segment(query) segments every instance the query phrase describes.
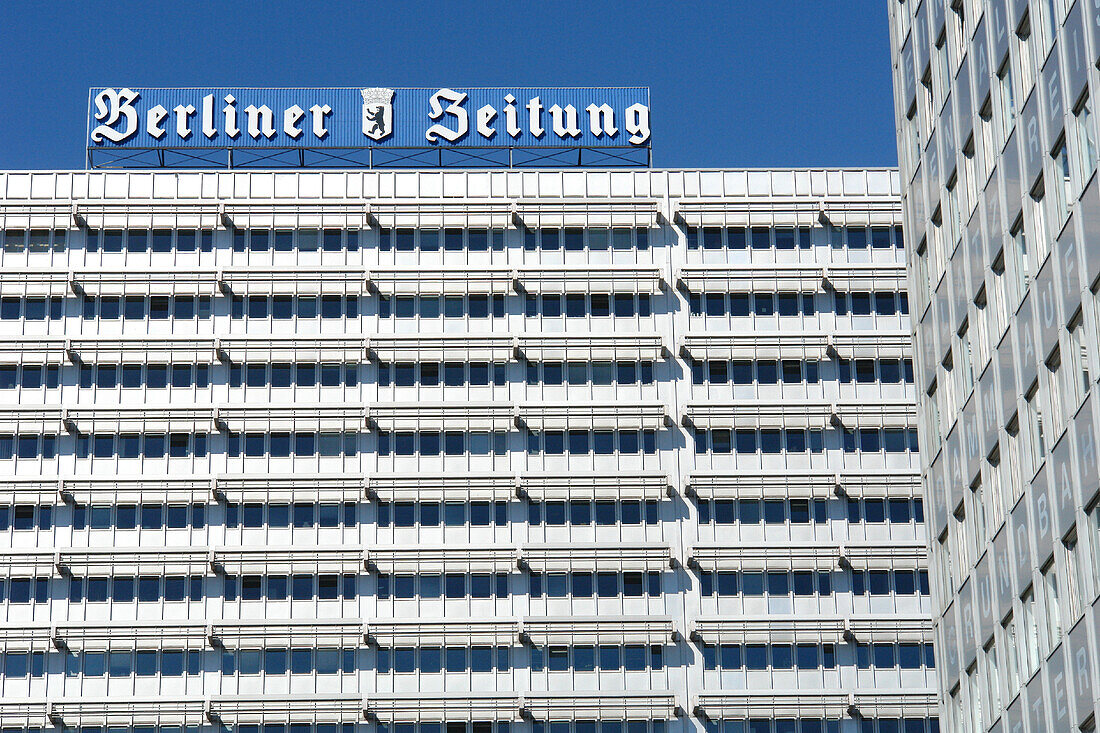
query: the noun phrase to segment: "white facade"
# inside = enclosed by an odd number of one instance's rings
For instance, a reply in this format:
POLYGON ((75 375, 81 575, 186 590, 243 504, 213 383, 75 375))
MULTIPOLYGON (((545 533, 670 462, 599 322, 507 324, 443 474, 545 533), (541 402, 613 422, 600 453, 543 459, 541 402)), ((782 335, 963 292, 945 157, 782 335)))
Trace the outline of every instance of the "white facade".
POLYGON ((0 174, 0 466, 3 603, 3 727, 310 726, 329 733, 339 724, 415 733, 506 730, 654 733, 705 728, 719 733, 936 732, 933 657, 897 174, 889 170, 456 172, 48 172, 0 174))

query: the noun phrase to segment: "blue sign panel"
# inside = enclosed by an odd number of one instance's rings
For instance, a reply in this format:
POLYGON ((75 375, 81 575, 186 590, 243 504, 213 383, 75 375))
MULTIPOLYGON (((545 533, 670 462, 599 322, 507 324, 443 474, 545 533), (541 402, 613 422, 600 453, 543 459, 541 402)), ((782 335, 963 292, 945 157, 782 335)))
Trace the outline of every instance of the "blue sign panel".
POLYGON ((91 157, 95 151, 124 150, 197 151, 202 149, 273 150, 484 148, 619 148, 648 150, 650 143, 649 88, 628 88, 301 88, 279 89, 229 88, 97 88, 90 90, 88 146, 91 157))

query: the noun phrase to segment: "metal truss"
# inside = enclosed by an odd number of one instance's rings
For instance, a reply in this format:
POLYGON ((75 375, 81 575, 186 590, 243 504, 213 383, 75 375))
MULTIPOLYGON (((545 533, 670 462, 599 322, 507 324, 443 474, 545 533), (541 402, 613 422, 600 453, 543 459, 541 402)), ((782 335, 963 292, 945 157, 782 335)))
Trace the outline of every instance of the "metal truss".
POLYGON ((594 147, 528 148, 508 147, 398 148, 373 146, 356 148, 87 148, 87 165, 89 169, 269 169, 366 168, 375 169, 398 168, 466 168, 651 167, 651 147, 594 147))

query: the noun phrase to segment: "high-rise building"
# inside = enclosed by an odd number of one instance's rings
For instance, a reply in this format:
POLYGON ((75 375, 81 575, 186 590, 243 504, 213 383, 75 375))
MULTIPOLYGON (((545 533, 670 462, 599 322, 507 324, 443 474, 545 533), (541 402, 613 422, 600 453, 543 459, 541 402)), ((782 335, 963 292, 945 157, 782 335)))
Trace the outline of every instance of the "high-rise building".
POLYGON ((54 726, 70 731, 297 733, 666 733, 935 733, 934 665, 898 181, 891 170, 101 171, 0 173, 0 465, 3 610, 0 723, 6 731, 54 726))
POLYGON ((928 507, 939 684, 949 731, 1092 731, 1096 728, 1097 596, 1100 591, 1100 528, 1096 398, 1100 257, 1100 197, 1096 175, 1097 131, 1090 95, 1098 83, 1100 4, 1083 0, 890 0, 891 41, 899 151, 914 327, 922 473, 928 507))

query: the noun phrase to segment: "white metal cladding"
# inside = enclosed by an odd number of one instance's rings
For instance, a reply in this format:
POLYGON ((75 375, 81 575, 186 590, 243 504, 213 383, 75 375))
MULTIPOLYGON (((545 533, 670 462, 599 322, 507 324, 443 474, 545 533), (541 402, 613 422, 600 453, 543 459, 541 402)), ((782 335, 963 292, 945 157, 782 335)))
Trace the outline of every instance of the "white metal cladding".
POLYGON ((0 408, 0 430, 18 433, 57 433, 62 427, 62 409, 57 407, 28 408, 0 408))
POLYGON ((786 197, 770 195, 751 199, 736 197, 681 198, 676 201, 674 219, 679 223, 690 227, 735 225, 746 226, 753 224, 760 225, 812 226, 818 224, 823 205, 820 199, 812 197, 786 197))
POLYGON ((846 617, 845 622, 847 635, 858 642, 932 642, 932 620, 922 616, 859 615, 846 617))
POLYGON ((550 645, 589 645, 612 644, 618 645, 634 643, 667 645, 673 643, 675 630, 671 617, 650 615, 644 616, 607 616, 528 617, 524 618, 522 634, 530 643, 541 646, 550 645))
POLYGON ((917 418, 915 405, 905 402, 839 402, 834 407, 836 419, 846 428, 896 428, 915 427, 917 418))
POLYGON ((521 335, 518 339, 518 350, 522 358, 530 362, 580 360, 610 360, 655 361, 660 360, 666 354, 661 336, 654 334, 591 334, 585 335, 563 334, 540 334, 536 335, 521 335))
POLYGON ((211 338, 98 338, 69 340, 65 345, 66 352, 73 360, 85 364, 153 364, 196 363, 207 364, 215 362, 216 342, 211 338))
POLYGON ((328 362, 342 362, 359 363, 365 358, 367 338, 321 336, 309 337, 255 337, 219 338, 214 345, 219 358, 236 363, 261 362, 298 362, 305 363, 328 362))
POLYGON ((856 690, 852 695, 851 712, 862 717, 874 716, 883 717, 923 717, 936 716, 938 709, 937 695, 931 690, 875 690, 856 690))
POLYGON ((457 473, 447 474, 419 474, 406 474, 370 475, 367 480, 368 494, 380 501, 507 501, 516 496, 516 476, 504 473, 466 474, 457 473))
POLYGON ((670 720, 676 716, 677 700, 673 693, 660 691, 638 692, 534 692, 526 693, 523 698, 524 712, 536 721, 566 720, 670 720))
POLYGON ((516 226, 515 205, 510 200, 462 199, 428 199, 418 197, 410 200, 373 200, 367 204, 372 225, 384 227, 419 228, 439 228, 444 227, 467 228, 506 228, 516 226))
POLYGON ((684 265, 679 272, 679 280, 682 287, 691 293, 717 292, 721 293, 786 292, 817 292, 823 289, 824 268, 818 267, 779 265, 773 266, 751 265, 684 265))
POLYGON ((5 478, 0 480, 0 504, 51 504, 60 502, 60 482, 55 479, 48 479, 5 478))
POLYGON ((210 719, 225 725, 276 723, 328 723, 357 722, 363 719, 363 704, 362 695, 357 693, 345 693, 336 695, 314 694, 300 694, 273 696, 234 696, 224 695, 212 697, 209 702, 207 714, 210 719))
POLYGON ((576 542, 567 544, 532 544, 523 546, 521 553, 523 564, 533 571, 541 572, 552 571, 659 571, 669 569, 673 557, 669 545, 660 543, 631 543, 623 542, 612 545, 576 542))
POLYGON ((839 291, 881 291, 904 292, 907 287, 907 276, 903 264, 892 265, 878 264, 856 264, 846 265, 830 264, 824 276, 830 288, 839 291))
POLYGON ((515 216, 529 229, 548 227, 643 227, 649 228, 657 226, 661 202, 655 199, 600 198, 570 199, 531 198, 518 200, 515 204, 515 216))
POLYGON ((309 619, 293 621, 260 620, 238 621, 227 621, 215 623, 209 628, 209 641, 213 646, 226 649, 241 649, 315 647, 357 648, 364 643, 365 629, 362 619, 309 619))
POLYGON ((239 202, 228 202, 221 205, 219 225, 234 229, 261 228, 315 229, 323 227, 344 228, 365 228, 370 225, 369 203, 365 201, 328 201, 322 202, 310 200, 288 201, 267 201, 248 200, 239 202))
POLYGON ((506 294, 513 290, 515 271, 509 268, 457 269, 376 268, 369 271, 370 286, 383 296, 424 295, 506 294))
POLYGON ((452 430, 489 431, 506 431, 512 428, 515 422, 515 408, 509 403, 476 403, 455 401, 444 403, 396 403, 371 405, 367 412, 371 427, 383 431, 452 430))
POLYGON ((401 336, 371 336, 369 343, 369 353, 373 359, 383 362, 407 362, 478 361, 501 362, 510 361, 515 358, 516 340, 510 336, 474 335, 418 335, 401 336))
POLYGON ((293 548, 272 547, 243 549, 222 548, 214 550, 212 564, 217 571, 228 575, 257 574, 332 573, 359 573, 365 568, 365 556, 362 548, 348 547, 325 547, 307 548, 298 546, 293 548))
POLYGON ((39 364, 60 364, 68 360, 67 340, 59 338, 31 338, 9 339, 0 341, 0 365, 39 364))
POLYGON ((153 698, 123 696, 106 698, 83 697, 52 699, 48 701, 49 719, 66 726, 93 725, 165 725, 200 724, 205 722, 207 710, 205 700, 198 698, 184 698, 164 696, 153 698))
POLYGON ((78 271, 71 274, 72 290, 87 297, 120 296, 212 296, 217 293, 218 273, 213 270, 168 270, 78 271))
POLYGON ((823 543, 787 544, 776 543, 731 545, 726 544, 700 543, 690 549, 689 562, 705 571, 734 570, 835 570, 840 566, 840 548, 837 544, 823 543))
POLYGON ((833 226, 859 226, 900 224, 902 215, 900 203, 896 198, 874 197, 859 198, 847 197, 826 199, 822 206, 822 217, 833 226))
POLYGON ((8 297, 41 297, 48 296, 61 297, 73 294, 75 292, 72 286, 72 273, 64 270, 48 270, 24 268, 5 268, 0 274, 0 295, 8 297))
POLYGON ((422 646, 471 646, 476 645, 511 646, 519 642, 520 622, 516 619, 494 617, 490 619, 422 619, 373 619, 368 622, 366 632, 370 642, 382 647, 407 646, 411 644, 422 646))
POLYGON ((877 543, 865 542, 852 542, 841 545, 839 549, 842 564, 855 570, 914 570, 927 568, 927 545, 922 542, 901 542, 894 541, 877 543))
POLYGON ((605 430, 622 429, 626 430, 659 429, 664 426, 667 416, 665 405, 658 403, 639 403, 617 402, 605 404, 563 404, 559 403, 543 404, 521 404, 518 409, 518 421, 529 430, 605 430))
POLYGON ((921 496, 920 474, 915 471, 891 471, 887 472, 865 471, 842 471, 836 476, 840 493, 851 498, 879 498, 886 497, 909 498, 921 496))
POLYGON ((43 202, 26 201, 18 203, 0 203, 0 228, 9 229, 69 229, 75 225, 74 216, 75 204, 68 202, 43 202))
POLYGON ((843 643, 847 627, 845 618, 839 616, 817 617, 786 616, 770 614, 759 616, 700 617, 692 624, 691 637, 707 644, 734 644, 775 642, 780 643, 843 643))
POLYGON ((699 617, 692 626, 691 637, 709 644, 779 642, 793 643, 808 642, 825 642, 838 643, 853 641, 861 643, 878 642, 929 642, 932 638, 932 623, 928 617, 879 614, 824 616, 813 617, 770 615, 755 616, 717 616, 699 617))
POLYGON ((826 356, 829 337, 824 333, 801 332, 797 333, 689 333, 682 337, 681 352, 696 360, 771 359, 821 359, 826 356))
POLYGON ((837 476, 830 472, 789 471, 785 472, 692 472, 686 479, 686 489, 701 500, 746 498, 751 499, 810 498, 827 498, 836 494, 837 476))
POLYGON ((597 268, 563 267, 527 267, 519 270, 516 274, 518 290, 531 295, 570 293, 645 293, 652 294, 660 292, 664 282, 658 267, 629 267, 621 266, 597 268))
POLYGON ((148 477, 93 478, 89 477, 67 477, 60 480, 61 495, 65 500, 78 504, 94 505, 156 503, 205 503, 212 500, 212 483, 209 478, 148 477))
POLYGON ((291 405, 225 406, 217 408, 217 423, 222 428, 231 431, 259 430, 310 431, 358 431, 365 428, 365 408, 361 405, 320 405, 305 405, 299 403, 291 405))
POLYGON ((171 622, 136 622, 82 623, 72 622, 58 625, 53 632, 53 638, 58 646, 72 652, 81 651, 172 649, 202 649, 208 645, 209 624, 175 620, 171 622))
POLYGON ((220 284, 223 290, 238 296, 269 295, 307 296, 314 295, 359 296, 365 294, 367 289, 366 272, 363 268, 262 268, 249 267, 222 270, 219 274, 220 284))
POLYGON ((782 718, 805 717, 840 718, 847 714, 852 697, 846 690, 754 690, 748 691, 709 691, 699 693, 696 699, 695 712, 701 717, 714 721, 725 719, 742 719, 754 717, 782 718))
POLYGON ((214 491, 220 499, 233 503, 282 501, 286 502, 305 501, 359 501, 365 496, 365 478, 361 475, 343 474, 321 475, 270 475, 249 474, 234 476, 218 476, 214 482, 214 491))
POLYGON ((207 548, 182 548, 146 549, 134 550, 109 548, 103 549, 71 549, 58 553, 57 566, 61 572, 75 577, 88 576, 134 576, 143 574, 150 575, 189 575, 208 574, 211 570, 211 553, 207 548))
POLYGON ((0 651, 11 652, 47 651, 53 644, 52 630, 50 626, 38 624, 25 626, 9 625, 0 628, 0 651))
POLYGON ((186 201, 127 201, 109 202, 85 199, 78 199, 73 202, 70 215, 78 225, 92 229, 153 228, 212 228, 221 226, 222 220, 219 214, 223 207, 217 203, 186 201))
POLYGON ((69 429, 84 434, 135 431, 163 432, 172 431, 198 431, 209 432, 215 429, 215 409, 208 407, 134 407, 118 408, 91 407, 65 409, 64 422, 69 429))
POLYGON ((0 577, 14 577, 18 578, 48 576, 55 574, 57 566, 57 553, 53 552, 14 551, 0 555, 0 577))
POLYGON ((583 499, 608 500, 649 500, 658 501, 669 495, 670 488, 669 477, 660 473, 623 471, 603 474, 524 474, 519 477, 519 493, 531 501, 583 499))
POLYGON ((47 724, 47 703, 41 699, 29 700, 10 699, 0 701, 0 725, 7 727, 41 726, 47 724))
POLYGON ((516 548, 505 545, 481 546, 452 544, 444 546, 375 546, 367 550, 368 564, 380 573, 411 574, 422 572, 508 572, 516 569, 519 553, 516 548))
POLYGON ((440 696, 430 693, 373 693, 368 696, 365 703, 367 717, 384 723, 449 722, 519 721, 521 710, 521 699, 518 693, 509 691, 495 692, 473 692, 453 691, 440 696))
POLYGON ((856 333, 833 333, 828 336, 828 352, 840 358, 851 359, 874 358, 889 359, 912 358, 912 337, 907 333, 877 332, 868 334, 855 332, 856 333))
POLYGON ((807 428, 824 429, 833 413, 832 405, 828 402, 788 400, 774 403, 743 401, 728 403, 688 403, 685 410, 684 419, 686 423, 699 429, 722 428, 807 428))

